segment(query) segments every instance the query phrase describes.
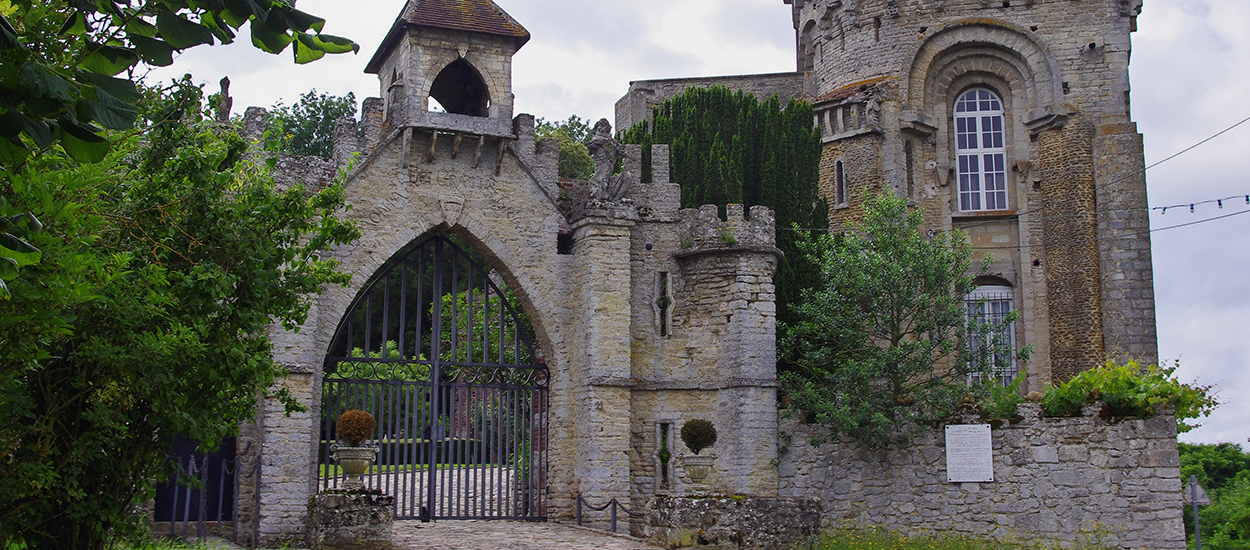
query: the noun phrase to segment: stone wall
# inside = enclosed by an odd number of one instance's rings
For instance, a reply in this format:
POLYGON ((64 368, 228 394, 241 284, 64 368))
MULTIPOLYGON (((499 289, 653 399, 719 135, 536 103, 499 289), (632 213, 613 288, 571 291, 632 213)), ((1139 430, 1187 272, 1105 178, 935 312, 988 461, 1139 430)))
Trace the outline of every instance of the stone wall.
POLYGON ((1067 548, 1086 542, 1121 548, 1185 548, 1175 419, 1170 415, 1110 422, 1098 416, 1096 406, 1086 407, 1083 417, 1042 419, 1040 404, 1025 403, 1020 406, 1022 420, 992 429, 994 483, 947 483, 944 430, 936 428, 916 436, 911 447, 872 451, 852 441, 831 442, 825 428, 785 419, 781 422, 780 493, 782 497, 820 497, 825 528, 880 526, 903 533, 944 532, 1007 540, 1035 541, 1058 540, 1067 548), (812 440, 825 441, 813 447, 812 440))

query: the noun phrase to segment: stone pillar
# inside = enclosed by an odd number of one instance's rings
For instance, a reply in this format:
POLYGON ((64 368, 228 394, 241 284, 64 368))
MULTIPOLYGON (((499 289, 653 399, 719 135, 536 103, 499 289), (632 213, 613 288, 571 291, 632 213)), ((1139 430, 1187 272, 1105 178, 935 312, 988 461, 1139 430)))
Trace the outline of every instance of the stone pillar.
POLYGON ((1038 136, 1044 236, 1043 249, 1048 301, 1052 380, 1056 383, 1065 381, 1078 373, 1101 365, 1105 360, 1102 337, 1100 258, 1097 225, 1098 209, 1092 152, 1093 124, 1077 114, 1064 127, 1044 131, 1038 136))
POLYGON ((607 204, 588 207, 583 218, 573 223, 574 287, 579 294, 571 299, 576 327, 571 330, 582 347, 572 359, 572 380, 575 387, 577 458, 574 474, 579 492, 593 502, 605 502, 613 498, 626 499, 630 494, 630 469, 629 456, 631 429, 630 395, 632 387, 630 333, 631 307, 629 302, 631 283, 630 258, 630 235, 637 216, 632 206, 607 204))
POLYGON ((297 372, 293 370, 286 379, 276 382, 285 388, 308 410, 288 414, 277 399, 265 398, 258 412, 264 431, 260 454, 257 509, 258 523, 256 542, 261 546, 279 546, 285 544, 304 545, 307 535, 309 498, 315 493, 316 476, 315 449, 313 439, 318 433, 314 416, 320 404, 320 393, 313 391, 313 372, 297 372))
POLYGON ((1121 115, 1104 118, 1098 128, 1094 143, 1094 161, 1098 211, 1098 229, 1100 264, 1102 274, 1103 344, 1111 359, 1122 362, 1132 358, 1149 365, 1158 361, 1151 248, 1142 136, 1137 132, 1136 125, 1121 115))

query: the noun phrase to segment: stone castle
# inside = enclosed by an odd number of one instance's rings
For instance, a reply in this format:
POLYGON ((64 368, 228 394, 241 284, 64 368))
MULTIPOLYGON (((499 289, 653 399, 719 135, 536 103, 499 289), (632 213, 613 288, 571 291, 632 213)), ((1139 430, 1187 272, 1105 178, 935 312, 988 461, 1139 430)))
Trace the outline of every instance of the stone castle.
MULTIPOLYGON (((409 0, 366 69, 379 77, 380 97, 365 100, 361 120, 340 122, 333 159, 281 158, 279 181, 321 183, 346 167, 345 191, 362 238, 333 252, 354 276, 350 287, 326 289, 299 332, 274 331, 274 357, 290 371, 281 383, 309 409, 287 415, 275 400, 266 400, 239 438, 238 520, 243 540, 267 546, 306 540, 310 497, 333 482, 323 450, 329 441, 330 382, 352 354, 429 368, 428 378, 371 380, 372 387, 412 387, 414 398, 382 398, 426 413, 374 410, 374 415, 408 419, 412 426, 380 428, 379 444, 427 448, 392 485, 413 502, 399 518, 516 517, 569 521, 580 505, 619 499, 637 509, 695 492, 737 495, 806 517, 824 501, 823 525, 888 523, 903 530, 950 524, 962 532, 1071 540, 1088 525, 1106 525, 1116 544, 1128 547, 1182 547, 1175 430, 1166 417, 1112 430, 1095 417, 1050 426, 1044 418, 995 433, 997 483, 944 483, 940 440, 885 455, 850 445, 816 449, 802 444, 811 428, 780 421, 777 406, 773 214, 764 207, 679 209, 680 182, 670 182, 667 146, 653 148, 653 183, 640 182, 641 149, 614 141, 606 122, 595 128, 596 175, 586 182, 557 178, 557 145, 535 137, 533 116, 513 114, 510 57, 530 39, 524 27, 489 0, 409 0), (440 356, 438 342, 458 339, 438 332, 440 312, 419 284, 396 278, 434 236, 481 259, 484 279, 508 288, 532 329, 530 394, 509 406, 527 411, 524 442, 490 459, 483 425, 456 424, 507 382, 473 386, 466 374, 502 366, 440 356), (683 423, 694 418, 713 420, 719 433, 712 473, 698 481, 678 466, 691 453, 677 436, 683 423), (485 452, 445 461, 427 450, 459 438, 485 452), (439 491, 458 482, 471 488, 452 498, 439 491), (368 355, 398 339, 398 355, 368 355), (484 502, 523 494, 502 509, 484 502)), ((1025 370, 1029 390, 1115 357, 1154 358, 1156 350, 1141 138, 1128 117, 1128 36, 1140 4, 1129 0, 789 0, 797 33, 797 73, 634 82, 617 106, 617 129, 644 119, 652 106, 692 85, 719 85, 813 101, 823 135, 822 184, 835 223, 851 220, 864 197, 888 188, 924 207, 933 231, 965 229, 980 252, 995 257, 978 302, 1022 312, 1008 337, 1037 351, 1025 370)), ((635 533, 683 541, 680 526, 634 523, 635 533)), ((246 127, 257 133, 264 113, 249 109, 246 127)), ((1016 365, 995 365, 993 375, 1009 374, 1016 365)))

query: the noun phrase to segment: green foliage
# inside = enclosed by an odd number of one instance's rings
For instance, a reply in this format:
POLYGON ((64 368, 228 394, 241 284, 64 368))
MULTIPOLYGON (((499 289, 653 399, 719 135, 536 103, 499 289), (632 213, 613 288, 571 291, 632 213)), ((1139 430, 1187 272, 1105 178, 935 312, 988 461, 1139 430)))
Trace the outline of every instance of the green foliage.
POLYGON ((685 445, 697 456, 702 450, 715 444, 718 437, 717 432, 712 422, 702 419, 693 419, 684 423, 680 431, 680 437, 685 445))
POLYGON ((266 131, 278 141, 278 148, 283 152, 295 155, 315 156, 330 158, 333 153, 335 124, 342 118, 355 118, 357 111, 356 99, 352 91, 342 98, 325 93, 318 94, 314 89, 301 95, 299 100, 295 105, 288 107, 280 103, 270 108, 266 131))
MULTIPOLYGON (((979 539, 958 533, 944 533, 938 532, 926 535, 906 536, 881 528, 867 529, 839 529, 827 531, 813 547, 818 550, 1012 550, 1063 548, 1057 541, 1050 544, 1037 540, 991 540, 979 539)), ((1078 544, 1069 547, 1079 550, 1103 549, 1108 547, 1097 543, 1105 533, 1084 531, 1079 534, 1078 544)))
POLYGON ((1246 453, 1240 444, 1230 443, 1206 444, 1196 444, 1178 443, 1181 466, 1181 478, 1187 483, 1191 475, 1197 476, 1199 484, 1208 491, 1218 491, 1229 485, 1239 473, 1250 470, 1250 454, 1246 453))
POLYGON ((818 131, 813 128, 813 112, 810 104, 794 100, 783 106, 775 95, 762 102, 752 95, 722 87, 690 89, 654 108, 652 122, 643 122, 622 132, 621 141, 643 145, 642 182, 652 182, 651 144, 670 144, 671 179, 681 184, 681 207, 694 208, 707 204, 742 203, 747 208, 761 204, 775 210, 778 230, 777 245, 783 252, 775 278, 779 321, 788 322, 796 320, 794 308, 803 290, 819 284, 819 269, 797 244, 808 230, 822 231, 828 228, 828 207, 818 190, 821 145, 818 131), (788 230, 796 225, 801 231, 788 230))
POLYGON ((1051 416, 1079 416, 1083 404, 1103 402, 1102 416, 1110 418, 1125 417, 1147 417, 1158 413, 1160 405, 1169 404, 1174 406, 1179 432, 1186 432, 1198 426, 1185 423, 1185 420, 1208 416, 1218 403, 1210 393, 1211 386, 1197 386, 1182 383, 1173 376, 1175 368, 1163 368, 1153 365, 1143 368, 1132 360, 1122 366, 1110 361, 1102 367, 1084 371, 1066 382, 1047 390, 1042 401, 1044 414, 1051 416))
POLYGON ((541 118, 537 120, 535 134, 537 139, 557 139, 559 151, 558 176, 564 178, 587 180, 594 174, 595 166, 587 147, 593 136, 593 128, 576 115, 572 115, 564 122, 548 122, 541 118))
POLYGON ((1026 376, 1021 372, 1011 383, 1004 385, 993 379, 986 379, 972 386, 971 390, 978 408, 980 410, 982 419, 988 421, 1019 420, 1018 407, 1024 400, 1018 389, 1026 376))
MULTIPOLYGON (((311 197, 301 189, 279 190, 264 168, 245 160, 246 142, 236 134, 215 127, 201 114, 201 91, 186 79, 166 93, 145 92, 142 135, 121 136, 103 162, 84 164, 55 149, 35 156, 0 179, 1 217, 32 213, 44 226, 25 235, 43 253, 40 263, 26 266, 8 284, 12 297, 0 303, 0 454, 7 464, 0 471, 0 547, 22 538, 33 547, 94 549, 140 529, 132 507, 150 497, 153 481, 168 475, 167 444, 175 434, 197 440, 210 450, 254 413, 256 398, 286 372, 272 361, 267 331, 273 323, 293 328, 305 321, 311 297, 327 284, 345 284, 351 276, 336 271, 336 263, 322 256, 329 247, 355 239, 359 232, 336 216, 344 210, 342 186, 336 184, 311 197)), ((276 396, 291 407, 298 407, 289 394, 279 391, 276 396)))
MULTIPOLYGON (((961 232, 940 233, 929 239, 921 233, 922 214, 896 195, 884 193, 866 203, 863 223, 838 234, 822 234, 799 245, 819 267, 820 286, 803 292, 803 300, 794 307, 800 320, 789 327, 782 341, 782 351, 800 368, 782 375, 783 388, 796 406, 812 420, 828 425, 835 437, 852 437, 874 447, 907 441, 906 426, 924 426, 947 418, 967 393, 966 380, 970 358, 965 343, 968 333, 964 296, 974 288, 969 245, 961 232)), ((1027 351, 993 350, 993 354, 1016 354, 1019 361, 1027 361, 1027 351)))
MULTIPOLYGON (((1187 485, 1191 475, 1196 476, 1200 485, 1205 489, 1212 502, 1210 506, 1200 507, 1200 516, 1204 549, 1225 550, 1250 548, 1250 456, 1239 444, 1229 443, 1207 444, 1193 444, 1179 443, 1182 481, 1187 485)), ((1192 508, 1187 506, 1185 510, 1185 526, 1192 548, 1195 542, 1192 508)))
POLYGON ((307 63, 330 53, 356 52, 360 46, 344 38, 321 34, 324 20, 295 9, 286 0, 128 0, 124 2, 100 0, 12 0, 0 18, 0 167, 19 167, 34 150, 44 150, 58 143, 68 158, 91 163, 104 159, 110 148, 110 139, 103 130, 129 130, 139 117, 142 95, 131 75, 140 65, 169 66, 175 53, 198 45, 234 42, 235 32, 248 22, 253 45, 269 53, 279 53, 291 45, 296 63, 307 63))
MULTIPOLYGON (((1208 490, 1209 494, 1212 498, 1212 505, 1199 508, 1202 531, 1203 547, 1213 550, 1239 550, 1250 549, 1250 471, 1242 470, 1226 485, 1216 490, 1208 490)), ((1189 529, 1192 533, 1192 524, 1189 529)))

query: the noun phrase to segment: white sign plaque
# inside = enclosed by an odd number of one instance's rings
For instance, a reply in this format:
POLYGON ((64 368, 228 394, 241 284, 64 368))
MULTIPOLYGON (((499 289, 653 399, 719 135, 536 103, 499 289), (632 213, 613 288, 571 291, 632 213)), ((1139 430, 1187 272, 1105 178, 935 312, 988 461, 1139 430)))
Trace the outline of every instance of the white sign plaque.
POLYGON ((970 424, 968 425, 947 425, 945 431, 947 472, 948 482, 994 482, 991 426, 987 424, 970 424))

